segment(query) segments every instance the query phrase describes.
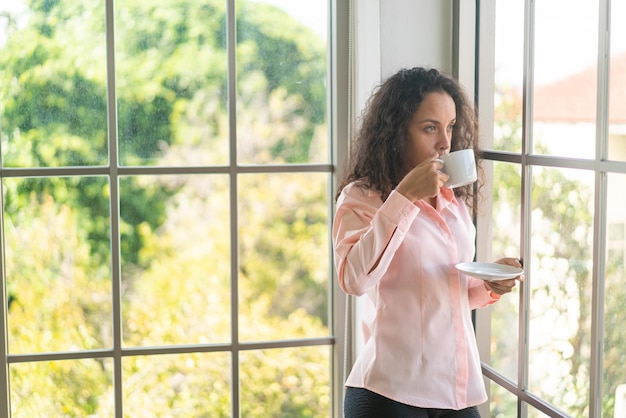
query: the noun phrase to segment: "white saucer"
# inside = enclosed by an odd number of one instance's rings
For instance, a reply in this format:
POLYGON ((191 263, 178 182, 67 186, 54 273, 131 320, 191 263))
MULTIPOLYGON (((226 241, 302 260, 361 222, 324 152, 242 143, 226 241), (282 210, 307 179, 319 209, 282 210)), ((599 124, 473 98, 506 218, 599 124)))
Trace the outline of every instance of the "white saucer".
POLYGON ((516 277, 524 273, 524 269, 512 266, 494 263, 482 262, 463 262, 465 263, 460 263, 455 266, 456 269, 470 276, 480 279, 489 281, 494 280, 502 280, 516 277))

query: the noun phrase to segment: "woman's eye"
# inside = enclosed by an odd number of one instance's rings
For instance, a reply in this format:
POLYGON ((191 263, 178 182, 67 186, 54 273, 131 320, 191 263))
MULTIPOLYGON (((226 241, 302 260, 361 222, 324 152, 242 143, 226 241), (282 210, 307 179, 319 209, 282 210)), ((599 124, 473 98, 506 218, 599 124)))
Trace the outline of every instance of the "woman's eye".
POLYGON ((428 126, 424 129, 428 132, 434 132, 436 131, 436 127, 434 126, 428 126))

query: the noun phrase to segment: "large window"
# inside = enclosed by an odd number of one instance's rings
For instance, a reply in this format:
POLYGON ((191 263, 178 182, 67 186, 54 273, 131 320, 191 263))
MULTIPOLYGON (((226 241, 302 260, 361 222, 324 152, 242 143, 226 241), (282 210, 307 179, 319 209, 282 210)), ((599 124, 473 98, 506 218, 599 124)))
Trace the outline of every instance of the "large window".
POLYGON ((623 417, 626 413, 624 395, 626 388, 626 333, 623 326, 626 297, 626 277, 624 267, 626 208, 624 193, 626 189, 626 37, 623 22, 626 18, 626 5, 619 0, 480 2, 480 18, 479 105, 485 142, 489 185, 483 192, 490 203, 479 219, 479 256, 488 259, 502 255, 523 257, 527 279, 516 296, 505 298, 491 309, 491 343, 485 356, 485 372, 491 383, 491 417, 623 417))
POLYGON ((2 297, 0 336, 0 416, 145 417, 173 416, 216 417, 328 417, 336 407, 332 269, 329 234, 332 213, 334 160, 331 138, 331 70, 330 4, 329 0, 176 0, 161 2, 138 0, 14 0, 0 4, 0 109, 2 213, 2 297))

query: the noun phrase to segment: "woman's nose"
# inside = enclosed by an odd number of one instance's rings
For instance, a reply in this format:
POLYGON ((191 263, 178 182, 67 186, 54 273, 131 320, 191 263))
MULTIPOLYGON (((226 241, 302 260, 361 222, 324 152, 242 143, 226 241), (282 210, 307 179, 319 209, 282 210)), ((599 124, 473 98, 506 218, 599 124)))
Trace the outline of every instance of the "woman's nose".
POLYGON ((439 139, 438 143, 439 149, 443 150, 447 150, 450 148, 451 144, 451 139, 452 133, 450 132, 443 131, 440 136, 439 139))

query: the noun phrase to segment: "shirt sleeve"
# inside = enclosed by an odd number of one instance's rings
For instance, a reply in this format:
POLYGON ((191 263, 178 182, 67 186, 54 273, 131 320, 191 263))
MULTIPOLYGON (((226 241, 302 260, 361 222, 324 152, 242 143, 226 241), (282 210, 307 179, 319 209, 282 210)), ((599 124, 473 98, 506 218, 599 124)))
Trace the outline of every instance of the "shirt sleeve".
POLYGON ((379 194, 350 184, 344 189, 339 197, 333 227, 333 237, 335 261, 340 286, 346 293, 359 296, 373 288, 380 280, 389 266, 394 254, 402 242, 413 221, 420 211, 418 207, 399 193, 394 190, 383 204, 379 194))
POLYGON ((500 299, 501 295, 492 292, 485 287, 483 281, 479 279, 473 277, 469 277, 469 301, 470 309, 475 309, 485 307, 492 304, 496 302, 500 299))

